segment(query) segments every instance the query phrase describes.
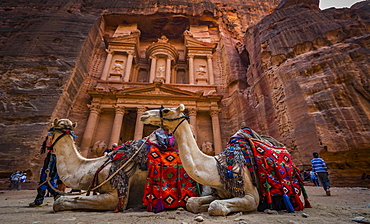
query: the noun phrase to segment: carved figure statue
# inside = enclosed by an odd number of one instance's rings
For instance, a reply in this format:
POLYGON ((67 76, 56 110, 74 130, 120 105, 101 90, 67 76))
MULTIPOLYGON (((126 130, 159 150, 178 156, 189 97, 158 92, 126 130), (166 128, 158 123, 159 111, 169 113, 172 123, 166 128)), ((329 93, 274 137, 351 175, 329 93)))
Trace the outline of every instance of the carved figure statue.
MULTIPOLYGON (((97 169, 103 165, 107 159, 105 156, 89 159, 82 157, 80 153, 77 150, 73 137, 69 134, 66 134, 56 142, 54 146, 54 152, 57 158, 57 169, 61 180, 68 186, 74 189, 79 189, 86 190, 89 188, 97 169)), ((87 196, 61 197, 56 200, 53 205, 54 212, 68 210, 109 210, 114 211, 117 207, 119 201, 117 189, 114 189, 109 181, 97 189, 99 194, 87 196)), ((50 134, 53 142, 64 133, 70 133, 76 126, 76 124, 67 119, 55 119, 52 123, 50 134), (66 132, 61 132, 60 130, 64 130, 66 132)), ((102 183, 108 176, 111 165, 110 162, 99 172, 97 179, 98 184, 102 183)), ((129 180, 127 194, 125 198, 123 209, 125 209, 128 201, 131 178, 129 180)), ((154 141, 156 139, 150 139, 154 141)))
POLYGON ((104 155, 104 152, 107 148, 107 144, 103 141, 98 141, 96 142, 95 142, 91 150, 91 154, 89 155, 92 159, 93 158, 99 157, 104 155))
POLYGON ((164 72, 165 74, 165 67, 164 66, 160 66, 157 70, 157 77, 160 78, 164 78, 165 77, 164 72))
POLYGON ((210 156, 214 156, 215 155, 212 145, 212 143, 207 141, 208 142, 203 142, 202 145, 201 151, 206 154, 210 156))
POLYGON ((246 192, 244 197, 231 197, 230 192, 226 191, 225 184, 221 182, 221 178, 218 172, 217 166, 217 162, 214 156, 209 156, 203 153, 198 147, 188 122, 183 122, 185 106, 181 104, 178 108, 163 108, 160 114, 159 109, 151 110, 147 111, 141 116, 141 120, 146 124, 151 124, 159 127, 162 124, 172 132, 176 130, 174 135, 178 144, 178 148, 181 160, 184 168, 191 178, 197 182, 203 185, 209 186, 216 189, 218 197, 214 195, 210 195, 201 197, 193 197, 189 199, 186 206, 188 210, 194 213, 201 212, 208 209, 208 213, 211 215, 226 215, 232 212, 240 212, 255 211, 259 204, 259 194, 256 187, 252 183, 250 174, 245 166, 242 172, 244 183, 244 191, 246 192))
POLYGON ((117 60, 112 67, 112 72, 115 74, 122 74, 124 69, 124 62, 122 61, 117 60))
POLYGON ((206 66, 204 65, 199 65, 199 67, 197 71, 196 71, 198 76, 202 76, 206 74, 206 66))

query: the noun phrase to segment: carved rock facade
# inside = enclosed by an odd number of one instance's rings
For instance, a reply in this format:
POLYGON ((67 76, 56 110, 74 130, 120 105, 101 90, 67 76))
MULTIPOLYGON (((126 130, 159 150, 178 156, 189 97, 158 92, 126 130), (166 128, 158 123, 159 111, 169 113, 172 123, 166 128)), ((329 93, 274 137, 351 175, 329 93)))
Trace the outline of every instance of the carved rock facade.
MULTIPOLYGON (((0 39, 1 71, 2 75, 0 103, 1 156, 3 161, 0 165, 4 178, 16 169, 28 170, 34 180, 38 178, 38 172, 43 156, 39 156, 38 152, 48 128, 48 122, 56 117, 65 117, 78 122, 76 133, 79 137, 76 142, 86 156, 97 141, 103 141, 109 145, 114 142, 140 138, 150 133, 153 127, 142 127, 136 118, 144 111, 162 105, 175 105, 182 102, 189 108, 188 112, 195 127, 199 145, 212 143, 215 151, 221 150, 229 138, 243 122, 260 133, 274 137, 289 147, 297 164, 303 167, 308 165, 313 151, 333 153, 341 151, 359 151, 369 149, 369 30, 369 6, 367 2, 358 3, 350 9, 337 9, 319 10, 317 1, 251 1, 155 1, 94 1, 53 1, 43 5, 37 1, 30 1, 26 4, 14 1, 1 4, 3 22, 0 39)), ((333 165, 339 167, 343 165, 339 162, 333 165)))

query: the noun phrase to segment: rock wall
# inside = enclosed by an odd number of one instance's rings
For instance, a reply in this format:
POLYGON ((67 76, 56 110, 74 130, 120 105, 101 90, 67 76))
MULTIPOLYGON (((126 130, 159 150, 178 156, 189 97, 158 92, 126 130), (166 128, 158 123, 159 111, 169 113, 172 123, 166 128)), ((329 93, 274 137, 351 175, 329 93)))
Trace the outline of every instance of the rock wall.
MULTIPOLYGON (((249 123, 253 123, 256 130, 260 130, 264 133, 275 137, 291 149, 295 162, 305 168, 309 168, 309 162, 312 157, 312 152, 320 152, 324 155, 331 155, 328 162, 332 168, 343 169, 345 167, 335 166, 334 162, 341 163, 340 152, 349 151, 354 152, 361 150, 370 151, 370 49, 370 2, 366 1, 355 4, 351 8, 319 10, 317 1, 283 1, 274 12, 267 16, 254 26, 248 29, 245 36, 246 50, 249 55, 250 64, 246 76, 249 87, 244 89, 242 96, 248 106, 245 110, 245 116, 249 123)), ((349 162, 347 168, 355 168, 357 173, 369 171, 370 164, 362 161, 369 161, 370 154, 368 152, 366 158, 360 158, 362 166, 353 166, 360 160, 355 158, 349 162)))
MULTIPOLYGON (((44 156, 39 154, 39 150, 49 127, 49 122, 56 117, 70 117, 77 118, 79 123, 76 132, 80 137, 76 142, 80 141, 87 120, 88 112, 86 104, 90 102, 90 97, 86 94, 86 90, 91 88, 98 77, 99 63, 93 65, 91 55, 98 55, 102 41, 101 25, 103 16, 115 14, 138 15, 150 15, 156 13, 179 13, 190 16, 199 16, 205 13, 211 14, 218 18, 221 24, 228 48, 224 51, 232 58, 233 64, 240 64, 234 45, 235 39, 242 40, 245 31, 248 27, 257 22, 274 9, 278 3, 278 0, 260 1, 255 0, 245 1, 196 1, 192 0, 170 1, 166 0, 150 1, 146 0, 124 1, 110 1, 104 0, 78 1, 40 1, 32 0, 16 1, 4 1, 0 3, 0 16, 2 23, 0 30, 0 71, 1 75, 0 90, 0 154, 1 158, 0 169, 0 177, 8 177, 16 170, 26 170, 30 179, 37 180, 40 167, 44 156)), ((222 67, 223 72, 219 72, 218 78, 227 81, 227 75, 233 74, 237 77, 241 77, 240 71, 246 71, 239 68, 222 67)), ((226 86, 221 88, 224 93, 228 91, 226 86)))
MULTIPOLYGON (((1 74, 0 91, 0 157, 0 177, 7 177, 15 170, 28 170, 30 178, 36 181, 43 157, 38 154, 51 120, 56 117, 72 117, 78 120, 77 135, 82 137, 88 114, 87 105, 91 100, 86 91, 94 85, 104 62, 96 63, 101 56, 102 33, 101 26, 103 16, 116 14, 137 15, 151 15, 157 13, 176 13, 191 16, 210 14, 218 19, 221 35, 215 59, 218 65, 214 67, 215 78, 220 93, 224 95, 220 117, 223 143, 245 122, 256 131, 275 137, 289 147, 297 164, 304 168, 308 165, 313 151, 321 151, 328 154, 329 163, 336 167, 350 167, 358 160, 357 156, 347 163, 333 163, 337 158, 335 152, 346 151, 369 150, 370 144, 369 119, 370 115, 369 90, 369 48, 370 44, 369 29, 369 1, 358 3, 348 9, 337 9, 319 10, 317 0, 285 0, 281 2, 277 0, 213 0, 205 1, 185 0, 177 1, 161 0, 155 1, 141 0, 129 1, 99 0, 49 1, 45 2, 33 0, 1 2, 0 8, 2 23, 0 30, 0 70, 1 74)), ((365 160, 363 170, 370 169, 365 160)))

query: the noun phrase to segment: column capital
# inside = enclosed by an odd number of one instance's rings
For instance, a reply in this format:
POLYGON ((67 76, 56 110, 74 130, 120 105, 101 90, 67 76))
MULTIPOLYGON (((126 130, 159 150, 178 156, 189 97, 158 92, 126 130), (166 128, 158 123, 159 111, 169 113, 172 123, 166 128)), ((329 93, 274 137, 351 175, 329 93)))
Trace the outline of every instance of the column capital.
POLYGON ((125 52, 129 55, 134 55, 135 52, 131 50, 129 50, 125 52))
POLYGON ((195 54, 188 54, 188 56, 187 54, 188 58, 194 58, 195 54))
POLYGON ((153 55, 152 55, 148 57, 150 58, 148 59, 157 59, 157 57, 153 55))
POLYGON ((209 54, 205 55, 207 56, 207 59, 212 59, 213 57, 213 55, 209 54))
POLYGON ((148 110, 144 107, 138 107, 137 110, 138 113, 143 113, 147 111, 148 110))
POLYGON ((197 114, 198 108, 188 108, 189 117, 190 116, 196 116, 197 114))
POLYGON ((90 110, 91 113, 94 113, 99 114, 101 112, 101 108, 100 104, 89 104, 91 105, 87 105, 90 110))
POLYGON ((115 105, 113 105, 114 110, 115 108, 115 113, 118 114, 123 114, 127 113, 125 106, 115 105))
POLYGON ((110 49, 105 49, 105 51, 109 54, 113 54, 114 50, 110 49))
POLYGON ((213 117, 218 116, 221 111, 221 109, 211 109, 210 112, 211 117, 213 117))

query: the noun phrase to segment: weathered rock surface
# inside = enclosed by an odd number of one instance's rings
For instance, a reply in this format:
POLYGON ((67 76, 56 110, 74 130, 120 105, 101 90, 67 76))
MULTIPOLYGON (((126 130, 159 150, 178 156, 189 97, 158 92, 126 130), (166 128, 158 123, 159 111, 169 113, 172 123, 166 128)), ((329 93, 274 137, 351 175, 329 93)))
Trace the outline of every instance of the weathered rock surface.
POLYGON ((341 163, 335 159, 342 159, 339 154, 349 151, 349 156, 357 151, 365 150, 368 154, 361 158, 350 157, 347 167, 357 174, 369 169, 370 135, 370 81, 369 77, 370 69, 369 64, 370 48, 370 2, 366 1, 355 4, 352 8, 337 9, 333 8, 322 11, 317 8, 317 1, 285 1, 273 13, 267 16, 254 26, 248 29, 245 37, 246 49, 249 55, 250 65, 247 72, 247 82, 250 87, 243 89, 244 99, 247 105, 244 111, 249 123, 253 124, 268 135, 275 136, 290 148, 297 164, 308 166, 313 152, 332 153, 337 152, 336 156, 328 156, 328 164, 336 169, 334 162, 341 163))
MULTIPOLYGON (((91 100, 86 91, 94 86, 103 65, 98 62, 103 36, 100 26, 105 15, 152 15, 181 14, 191 17, 208 15, 216 17, 221 33, 220 51, 215 57, 217 64, 214 69, 218 90, 224 97, 220 118, 222 129, 222 139, 224 144, 243 121, 258 132, 275 137, 289 147, 297 164, 303 166, 309 164, 312 152, 324 149, 323 154, 336 169, 353 168, 364 171, 369 170, 368 160, 370 144, 369 120, 370 114, 369 78, 370 14, 369 0, 359 3, 347 9, 318 10, 318 0, 295 1, 291 0, 277 1, 243 0, 203 1, 185 0, 177 1, 159 0, 111 1, 103 0, 81 1, 54 1, 42 2, 34 0, 1 2, 0 15, 2 23, 0 30, 0 70, 1 74, 0 91, 0 132, 1 177, 8 177, 15 169, 28 170, 32 179, 37 181, 39 168, 44 156, 39 156, 39 150, 52 118, 68 117, 79 123, 76 132, 79 142, 85 128, 89 111, 87 105, 91 100), (343 151, 364 153, 348 161, 335 154, 343 151), (98 58, 92 59, 91 54, 98 58)), ((163 26, 163 20, 152 21, 156 29, 163 26)), ((170 29, 176 29, 176 21, 169 21, 170 29)), ((156 34, 161 31, 153 29, 151 33, 156 34)))

